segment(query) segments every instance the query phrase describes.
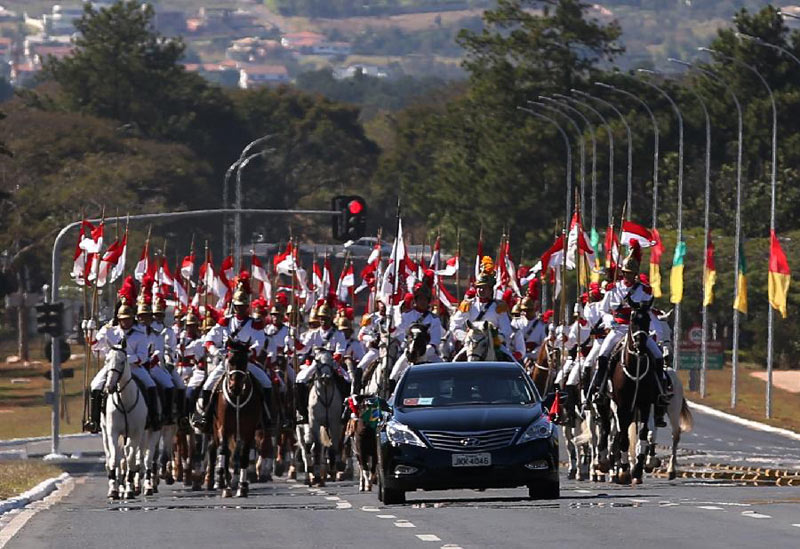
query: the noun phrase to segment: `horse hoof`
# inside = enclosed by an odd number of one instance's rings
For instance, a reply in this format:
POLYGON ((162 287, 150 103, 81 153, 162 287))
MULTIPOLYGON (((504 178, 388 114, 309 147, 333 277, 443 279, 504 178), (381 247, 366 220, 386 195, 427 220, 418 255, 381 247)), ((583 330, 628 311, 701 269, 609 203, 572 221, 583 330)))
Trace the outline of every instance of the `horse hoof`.
POLYGON ((154 490, 151 488, 149 488, 145 490, 144 495, 147 496, 153 496, 154 494, 154 490))
POLYGON ((567 476, 568 480, 574 480, 576 477, 576 470, 572 469, 570 469, 567 476))
POLYGON ((296 470, 293 469, 289 471, 288 475, 288 479, 291 480, 296 480, 297 478, 297 474, 296 470))
POLYGON ((248 482, 252 483, 257 482, 264 482, 261 475, 259 475, 254 471, 248 471, 247 474, 247 478, 248 482))
POLYGON ((201 491, 202 489, 201 483, 199 481, 197 482, 193 482, 191 485, 191 491, 201 491))
POLYGON ((335 480, 338 482, 340 482, 344 480, 345 478, 345 476, 343 472, 337 472, 336 475, 335 480))
POLYGON ((626 471, 623 471, 618 474, 616 478, 616 482, 619 484, 626 485, 630 485, 631 483, 631 476, 630 472, 626 471))
POLYGON ((119 492, 116 490, 110 490, 108 494, 108 498, 114 500, 118 500, 119 498, 119 492))
POLYGON ((632 479, 632 484, 635 485, 641 485, 642 483, 642 479, 637 477, 636 477, 632 479))
POLYGON ((136 496, 134 491, 129 490, 124 493, 124 499, 127 500, 134 499, 136 496))
POLYGON ((152 492, 157 494, 159 492, 157 483, 156 485, 155 483, 152 490, 152 492))
POLYGON ((669 471, 668 478, 670 480, 675 480, 676 476, 676 472, 672 471, 670 473, 669 471))
POLYGON ((173 485, 175 482, 174 478, 171 475, 166 477, 165 482, 166 485, 173 485))
POLYGON ((222 490, 221 498, 228 498, 232 497, 232 492, 230 488, 226 488, 222 490))
POLYGON ((142 492, 140 487, 136 487, 134 491, 135 496, 140 496, 142 492))
POLYGON ((248 497, 248 488, 245 486, 240 486, 238 490, 237 489, 236 497, 240 498, 244 498, 248 497))

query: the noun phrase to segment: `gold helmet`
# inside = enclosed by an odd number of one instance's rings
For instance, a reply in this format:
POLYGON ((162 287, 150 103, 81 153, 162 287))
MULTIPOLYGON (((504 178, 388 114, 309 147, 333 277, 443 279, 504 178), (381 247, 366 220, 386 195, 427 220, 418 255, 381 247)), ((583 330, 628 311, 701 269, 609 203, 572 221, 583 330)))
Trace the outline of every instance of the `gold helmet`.
POLYGON ((520 311, 523 312, 535 311, 537 307, 537 300, 530 296, 525 296, 519 303, 520 311))
POLYGON ((620 271, 624 272, 639 274, 641 259, 641 248, 638 241, 632 239, 630 242, 630 249, 628 254, 625 258, 620 271))
POLYGON ((207 309, 201 325, 201 329, 203 333, 205 333, 212 329, 216 325, 216 321, 211 311, 207 309))
POLYGON ((199 319, 197 315, 193 309, 189 309, 187 313, 184 318, 184 322, 185 326, 195 326, 199 325, 199 319))
POLYGON ((144 293, 141 293, 137 301, 137 305, 136 314, 139 315, 152 314, 153 312, 152 306, 151 302, 152 300, 151 296, 144 293))
POLYGON ((161 295, 157 293, 155 301, 152 308, 152 314, 165 314, 167 306, 166 299, 161 295))
POLYGON ((522 301, 520 300, 515 303, 511 310, 512 317, 513 316, 519 316, 522 312, 522 301))
POLYGON ((475 285, 476 287, 485 286, 490 286, 494 287, 496 281, 494 264, 490 256, 484 256, 481 260, 480 271, 475 285))
MULTIPOLYGON (((312 326, 319 323, 319 318, 318 320, 317 315, 316 308, 312 307, 308 318, 308 326, 312 326)), ((292 313, 290 312, 290 317, 292 313)))
POLYGON ((232 301, 233 305, 249 305, 250 301, 250 293, 248 288, 242 282, 238 282, 236 287, 234 291, 232 301))
POLYGON ((336 320, 336 325, 337 329, 341 330, 345 330, 347 329, 352 330, 352 322, 348 319, 346 315, 339 315, 336 320))
POLYGON ((120 301, 120 305, 117 311, 116 315, 117 319, 133 318, 135 314, 135 311, 131 304, 128 303, 128 299, 123 296, 120 301))
POLYGON ((327 303, 323 303, 317 307, 316 312, 316 316, 317 320, 321 320, 325 318, 330 319, 332 318, 332 311, 330 307, 327 303))

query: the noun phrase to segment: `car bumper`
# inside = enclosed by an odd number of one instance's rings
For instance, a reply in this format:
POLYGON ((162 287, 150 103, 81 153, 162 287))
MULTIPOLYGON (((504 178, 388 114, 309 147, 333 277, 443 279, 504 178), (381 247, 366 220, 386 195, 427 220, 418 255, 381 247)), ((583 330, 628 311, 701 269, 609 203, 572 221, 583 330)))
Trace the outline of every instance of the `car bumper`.
POLYGON ((386 440, 381 440, 381 465, 385 485, 391 489, 409 491, 420 489, 425 490, 503 488, 509 488, 535 484, 541 482, 558 482, 558 443, 556 438, 550 438, 490 451, 492 465, 475 467, 452 467, 452 452, 408 445, 391 446, 386 440))

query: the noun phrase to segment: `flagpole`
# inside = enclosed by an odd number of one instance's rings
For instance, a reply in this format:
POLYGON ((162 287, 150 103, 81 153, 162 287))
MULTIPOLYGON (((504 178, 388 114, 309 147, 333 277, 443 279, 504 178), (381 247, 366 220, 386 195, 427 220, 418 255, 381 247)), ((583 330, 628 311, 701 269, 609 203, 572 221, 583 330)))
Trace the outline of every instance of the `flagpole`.
MULTIPOLYGON (((386 400, 389 396, 389 377, 390 371, 389 356, 388 352, 390 345, 391 334, 394 328, 394 312, 393 307, 394 295, 390 295, 387 309, 389 318, 388 321, 388 329, 386 335, 386 347, 387 351, 382 373, 381 387, 382 397, 386 400)), ((393 259, 392 267, 394 272, 392 292, 395 294, 399 285, 399 268, 397 256, 400 244, 401 208, 400 196, 398 195, 397 201, 396 218, 396 230, 395 245, 393 248, 393 259)))
POLYGON ((457 227, 457 257, 456 262, 457 268, 455 273, 456 279, 456 299, 457 303, 460 302, 460 258, 461 252, 460 231, 460 227, 457 227))
MULTIPOLYGON (((89 381, 89 370, 91 366, 91 351, 88 330, 89 302, 87 284, 87 277, 82 275, 83 279, 82 291, 83 295, 83 315, 82 328, 84 343, 84 361, 83 384, 83 414, 82 419, 84 425, 89 415, 89 395, 88 391, 89 381)), ((88 253, 84 250, 82 252, 84 259, 84 273, 86 268, 86 262, 88 259, 88 253)), ((86 219, 85 212, 82 207, 81 216, 82 221, 86 219)), ((83 232, 83 224, 80 232, 83 232)))

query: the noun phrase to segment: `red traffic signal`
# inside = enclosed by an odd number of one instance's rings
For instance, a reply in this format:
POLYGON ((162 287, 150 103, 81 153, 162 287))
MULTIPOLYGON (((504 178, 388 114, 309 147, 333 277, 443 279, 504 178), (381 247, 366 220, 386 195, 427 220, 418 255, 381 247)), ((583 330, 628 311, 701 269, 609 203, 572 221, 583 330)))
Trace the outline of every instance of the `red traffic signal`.
POLYGON ((364 207, 363 203, 359 200, 351 200, 348 204, 348 210, 350 214, 355 215, 359 214, 363 211, 364 207))

